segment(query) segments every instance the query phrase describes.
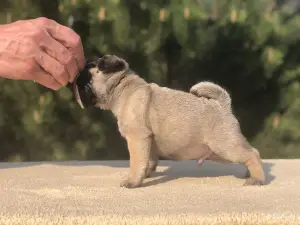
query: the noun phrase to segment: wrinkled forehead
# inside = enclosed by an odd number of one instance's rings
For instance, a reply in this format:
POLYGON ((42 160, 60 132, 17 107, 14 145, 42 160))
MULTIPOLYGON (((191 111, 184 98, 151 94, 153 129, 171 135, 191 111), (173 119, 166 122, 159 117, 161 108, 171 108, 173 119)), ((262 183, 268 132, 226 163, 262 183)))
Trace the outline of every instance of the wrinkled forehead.
POLYGON ((114 55, 105 55, 97 60, 97 66, 99 70, 106 74, 115 73, 125 70, 128 66, 125 60, 114 55))

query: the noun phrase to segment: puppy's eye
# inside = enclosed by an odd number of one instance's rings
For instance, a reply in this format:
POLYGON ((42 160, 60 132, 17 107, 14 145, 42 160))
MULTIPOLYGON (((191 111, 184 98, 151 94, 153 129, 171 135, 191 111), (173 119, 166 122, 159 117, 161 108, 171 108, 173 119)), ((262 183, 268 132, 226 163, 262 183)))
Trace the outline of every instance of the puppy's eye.
POLYGON ((97 66, 98 66, 99 69, 104 69, 105 67, 105 60, 101 59, 100 59, 97 66))

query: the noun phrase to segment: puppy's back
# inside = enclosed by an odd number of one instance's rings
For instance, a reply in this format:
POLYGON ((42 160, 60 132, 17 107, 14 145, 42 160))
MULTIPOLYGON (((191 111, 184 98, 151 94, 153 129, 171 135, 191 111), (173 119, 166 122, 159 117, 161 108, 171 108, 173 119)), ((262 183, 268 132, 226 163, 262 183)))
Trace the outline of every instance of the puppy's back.
POLYGON ((221 112, 222 115, 222 108, 217 102, 206 98, 200 98, 190 93, 184 92, 179 90, 175 90, 150 84, 152 92, 149 107, 149 118, 151 121, 153 132, 154 134, 177 135, 181 134, 183 137, 187 138, 192 135, 199 138, 200 133, 206 129, 209 125, 221 112))

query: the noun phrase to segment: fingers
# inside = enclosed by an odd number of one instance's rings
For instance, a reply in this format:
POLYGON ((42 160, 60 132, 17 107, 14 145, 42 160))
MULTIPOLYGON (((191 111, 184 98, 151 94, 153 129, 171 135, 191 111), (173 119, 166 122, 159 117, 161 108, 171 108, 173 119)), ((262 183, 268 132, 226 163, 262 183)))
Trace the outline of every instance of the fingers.
POLYGON ((36 58, 37 63, 48 73, 59 83, 64 86, 67 85, 69 78, 69 76, 63 65, 61 64, 56 60, 44 52, 41 51, 37 57, 36 58))
POLYGON ((45 24, 50 35, 58 41, 68 49, 73 54, 76 59, 78 66, 80 70, 84 68, 85 60, 85 58, 82 44, 80 36, 75 32, 71 29, 69 27, 63 26, 54 21, 51 20, 51 22, 46 22, 46 24, 45 24))
POLYGON ((62 87, 62 85, 56 81, 56 79, 48 73, 42 70, 40 70, 34 74, 34 80, 38 83, 44 86, 53 90, 57 90, 62 87))
POLYGON ((73 82, 74 78, 75 78, 79 71, 79 69, 75 58, 71 52, 65 47, 57 41, 56 40, 49 36, 45 41, 42 47, 43 47, 46 53, 50 56, 55 59, 61 64, 65 67, 65 69, 68 73, 68 80, 69 82, 73 82))
POLYGON ((63 26, 52 20, 41 17, 36 19, 20 21, 13 24, 8 28, 3 29, 1 35, 4 48, 6 54, 5 57, 12 56, 14 64, 14 68, 11 69, 11 66, 5 66, 6 70, 5 74, 9 74, 16 79, 34 80, 39 83, 49 88, 56 90, 62 86, 66 86, 68 82, 73 82, 80 69, 83 69, 85 62, 84 54, 82 44, 79 36, 69 28, 63 26), (16 71, 19 71, 16 76, 16 71))

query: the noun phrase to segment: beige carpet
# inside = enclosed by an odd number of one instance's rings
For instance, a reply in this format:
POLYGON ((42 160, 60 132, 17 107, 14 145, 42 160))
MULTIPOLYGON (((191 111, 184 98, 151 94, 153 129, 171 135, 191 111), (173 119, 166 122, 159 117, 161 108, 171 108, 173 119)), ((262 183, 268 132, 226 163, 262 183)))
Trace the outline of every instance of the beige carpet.
POLYGON ((243 187, 245 168, 239 165, 223 165, 207 161, 199 169, 195 161, 183 161, 179 162, 161 161, 158 170, 152 177, 145 180, 142 188, 128 190, 119 187, 119 183, 128 172, 129 161, 87 162, 63 162, 55 163, 51 162, 37 163, 0 163, 0 224, 20 225, 35 224, 40 225, 51 224, 98 224, 175 224, 210 224, 231 225, 240 224, 244 225, 269 224, 283 225, 300 224, 300 160, 264 160, 264 165, 267 176, 268 185, 261 187, 243 187))

